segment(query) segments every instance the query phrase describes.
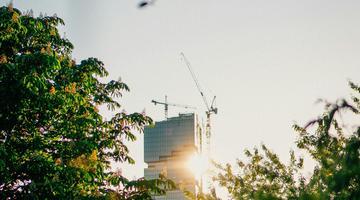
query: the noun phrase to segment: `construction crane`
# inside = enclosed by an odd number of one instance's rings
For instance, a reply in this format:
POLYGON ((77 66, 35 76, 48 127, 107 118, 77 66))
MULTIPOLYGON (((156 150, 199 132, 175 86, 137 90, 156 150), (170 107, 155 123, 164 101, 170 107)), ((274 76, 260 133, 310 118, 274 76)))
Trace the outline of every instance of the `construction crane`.
POLYGON ((159 105, 164 105, 165 115, 165 119, 168 119, 168 106, 180 107, 188 109, 196 109, 196 107, 193 107, 191 106, 178 104, 170 103, 167 102, 167 96, 165 96, 165 102, 161 102, 154 100, 150 101, 153 103, 155 104, 153 105, 161 104, 159 105))
POLYGON ((192 77, 201 96, 206 107, 206 130, 205 132, 206 136, 206 140, 208 147, 208 151, 210 150, 210 146, 211 130, 211 115, 213 114, 217 114, 218 110, 214 105, 216 97, 217 96, 214 96, 210 105, 210 107, 207 100, 201 87, 195 74, 192 69, 191 65, 187 58, 185 57, 184 53, 181 52, 180 54, 184 61, 187 67, 190 72, 192 77))

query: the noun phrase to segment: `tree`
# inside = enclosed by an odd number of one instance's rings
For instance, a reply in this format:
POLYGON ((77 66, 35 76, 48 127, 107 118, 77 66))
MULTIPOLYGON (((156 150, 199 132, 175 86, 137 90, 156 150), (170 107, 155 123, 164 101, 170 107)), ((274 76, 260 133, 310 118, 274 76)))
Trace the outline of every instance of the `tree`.
POLYGON ((23 14, 18 10, 10 6, 0 8, 0 165, 0 199, 77 199, 81 198, 102 199, 150 199, 150 193, 164 193, 167 188, 175 186, 163 178, 148 181, 143 179, 129 181, 120 174, 110 170, 110 160, 121 162, 134 163, 124 142, 137 140, 133 130, 142 132, 144 126, 152 123, 151 119, 143 113, 132 113, 118 112, 109 120, 105 120, 98 112, 99 106, 105 105, 111 110, 116 112, 120 105, 113 97, 121 97, 124 91, 129 91, 128 87, 124 82, 113 80, 107 83, 100 82, 99 78, 108 76, 103 63, 95 58, 89 58, 77 64, 71 56, 73 46, 68 39, 59 36, 57 25, 64 24, 63 20, 55 16, 46 16, 34 17, 30 14, 23 14))
POLYGON ((295 159, 294 152, 290 152, 291 160, 289 165, 282 163, 277 155, 271 151, 263 144, 261 149, 264 153, 260 153, 259 149, 255 148, 252 152, 246 149, 245 154, 248 158, 250 162, 245 162, 237 159, 237 165, 238 171, 234 171, 230 164, 223 166, 217 164, 217 168, 221 170, 221 173, 215 178, 221 185, 227 189, 232 198, 237 199, 297 199, 298 193, 298 189, 296 180, 296 176, 303 163, 303 159, 295 159))
POLYGON ((185 195, 186 198, 190 200, 220 200, 220 198, 218 198, 216 192, 215 188, 212 187, 210 190, 210 193, 207 194, 201 191, 199 193, 195 194, 189 191, 183 191, 185 195))
MULTIPOLYGON (((326 103, 326 112, 318 119, 311 121, 303 128, 296 125, 293 127, 299 132, 299 138, 296 143, 298 147, 307 151, 311 156, 318 163, 314 170, 310 180, 304 189, 303 193, 304 197, 313 197, 313 199, 358 199, 360 196, 360 125, 354 125, 355 131, 350 135, 345 135, 342 127, 338 121, 336 116, 341 112, 348 110, 354 114, 359 116, 360 104, 359 98, 355 94, 352 98, 353 103, 349 104, 345 99, 333 104, 326 103), (318 126, 314 134, 307 131, 309 126, 318 126)), ((360 87, 350 81, 349 85, 358 96, 360 93, 360 87)))
MULTIPOLYGON (((294 124, 294 128, 298 134, 298 138, 296 142, 298 148, 305 150, 316 162, 311 178, 307 180, 300 172, 303 165, 303 158, 296 159, 294 152, 290 152, 290 164, 285 164, 281 162, 276 154, 271 151, 264 145, 262 145, 262 154, 256 147, 253 152, 246 150, 245 154, 249 159, 248 163, 238 159, 235 171, 230 164, 223 166, 218 164, 216 165, 220 172, 214 179, 227 189, 232 199, 343 199, 358 199, 360 195, 360 126, 355 124, 355 131, 350 135, 343 134, 343 127, 339 124, 337 116, 342 112, 349 111, 355 115, 359 115, 360 105, 359 97, 353 95, 351 105, 344 99, 333 104, 327 103, 325 113, 317 119, 311 121, 303 127, 294 124)), ((360 93, 360 87, 350 82, 350 86, 358 96, 360 93)))

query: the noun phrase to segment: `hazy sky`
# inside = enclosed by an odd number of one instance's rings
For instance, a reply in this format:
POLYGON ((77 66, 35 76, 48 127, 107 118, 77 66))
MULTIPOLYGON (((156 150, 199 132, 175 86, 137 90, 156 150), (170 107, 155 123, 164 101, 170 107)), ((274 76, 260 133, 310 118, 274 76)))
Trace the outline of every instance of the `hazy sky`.
MULTIPOLYGON (((340 97, 348 97, 350 91, 346 81, 350 80, 359 83, 360 61, 360 1, 356 0, 251 0, 158 0, 155 5, 144 9, 137 9, 137 0, 109 0, 105 1, 85 0, 14 0, 14 6, 22 10, 33 9, 36 14, 42 12, 51 15, 55 13, 65 20, 66 26, 61 28, 75 45, 74 56, 77 61, 89 57, 97 57, 105 63, 112 79, 122 78, 131 88, 131 92, 126 94, 120 101, 128 112, 141 111, 145 108, 148 115, 157 121, 164 118, 163 107, 150 104, 151 99, 163 100, 164 95, 168 95, 169 102, 197 106, 199 113, 204 113, 204 105, 184 62, 180 58, 180 52, 184 52, 190 61, 207 96, 216 95, 219 112, 213 119, 213 158, 223 162, 233 162, 236 157, 242 156, 244 148, 251 148, 263 142, 280 155, 284 159, 288 159, 288 152, 294 145, 295 134, 291 127, 294 122, 304 123, 320 114, 323 106, 314 102, 320 97, 333 101, 340 97)), ((132 154, 138 163, 133 167, 124 167, 124 173, 131 177, 141 177, 143 173, 143 137, 139 135, 139 140, 130 146, 132 154)), ((172 117, 185 110, 171 107, 169 112, 172 117)), ((8 1, 0 0, 4 6, 8 1)))

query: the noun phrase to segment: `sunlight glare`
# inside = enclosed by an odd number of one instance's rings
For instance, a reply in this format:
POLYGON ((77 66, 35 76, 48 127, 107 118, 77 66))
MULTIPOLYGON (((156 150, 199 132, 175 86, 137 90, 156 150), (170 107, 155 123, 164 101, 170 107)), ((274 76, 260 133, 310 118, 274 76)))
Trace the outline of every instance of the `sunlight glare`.
POLYGON ((188 169, 193 173, 198 180, 208 171, 210 166, 209 161, 205 156, 196 153, 192 155, 191 155, 188 160, 186 164, 188 169))

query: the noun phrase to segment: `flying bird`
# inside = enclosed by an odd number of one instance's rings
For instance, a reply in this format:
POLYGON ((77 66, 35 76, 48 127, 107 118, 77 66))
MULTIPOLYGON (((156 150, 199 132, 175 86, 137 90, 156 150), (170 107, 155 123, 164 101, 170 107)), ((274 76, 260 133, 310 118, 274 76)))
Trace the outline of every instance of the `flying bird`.
POLYGON ((150 5, 154 4, 155 0, 145 0, 141 1, 138 5, 138 8, 143 8, 150 5))

